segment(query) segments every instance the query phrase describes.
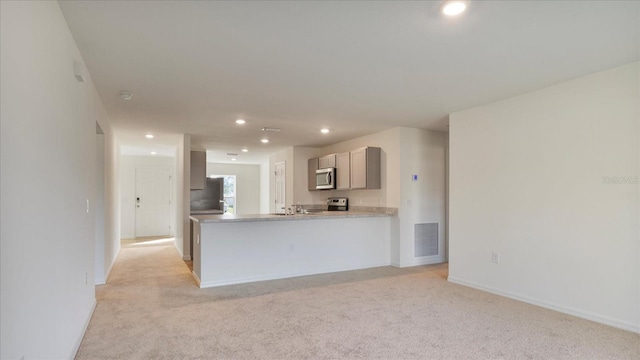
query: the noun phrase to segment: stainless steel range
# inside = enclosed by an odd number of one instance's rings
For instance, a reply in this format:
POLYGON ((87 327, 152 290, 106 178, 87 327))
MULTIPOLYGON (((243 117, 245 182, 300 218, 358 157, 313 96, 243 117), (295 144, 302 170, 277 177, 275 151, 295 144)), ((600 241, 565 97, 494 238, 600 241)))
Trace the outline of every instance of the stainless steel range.
POLYGON ((348 198, 342 197, 333 197, 327 199, 327 210, 330 211, 348 211, 348 198))

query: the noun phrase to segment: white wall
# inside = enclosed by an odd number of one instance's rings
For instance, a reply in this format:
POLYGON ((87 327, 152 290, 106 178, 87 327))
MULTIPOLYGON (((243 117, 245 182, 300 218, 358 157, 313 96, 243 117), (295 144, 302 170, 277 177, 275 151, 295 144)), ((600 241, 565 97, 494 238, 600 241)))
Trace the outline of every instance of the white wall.
POLYGON ((190 222, 189 218, 190 208, 190 157, 191 145, 190 136, 183 134, 176 145, 176 170, 175 193, 180 195, 176 195, 175 208, 176 215, 175 246, 178 251, 185 260, 190 260, 190 222))
POLYGON ((120 170, 120 147, 118 143, 117 137, 113 130, 106 120, 106 112, 105 115, 98 119, 105 134, 104 149, 104 174, 104 227, 103 244, 95 248, 96 261, 101 263, 103 267, 96 267, 95 284, 106 284, 120 249, 120 180, 119 176, 120 170), (99 262, 97 258, 104 258, 99 262))
POLYGON ((156 167, 169 168, 171 171, 171 202, 170 231, 172 236, 175 236, 176 223, 175 222, 175 187, 176 159, 172 157, 158 156, 140 156, 122 155, 120 159, 120 177, 121 197, 120 201, 121 207, 121 228, 120 235, 122 239, 129 239, 135 237, 135 221, 136 177, 135 179, 136 168, 149 167, 156 167))
POLYGON ((268 160, 260 164, 260 213, 270 213, 270 182, 269 176, 270 172, 270 168, 268 160))
POLYGON ((260 165, 227 164, 219 163, 206 163, 206 176, 208 177, 213 174, 218 175, 236 175, 236 214, 256 214, 260 213, 261 203, 260 205, 261 196, 260 192, 261 188, 260 165))
POLYGON ((450 115, 450 280, 634 331, 640 332, 640 302, 639 169, 640 118, 639 62, 580 78, 538 91, 450 115), (604 177, 617 177, 631 181, 614 184, 608 183, 604 177), (500 253, 500 264, 492 263, 492 252, 500 253))
POLYGON ((397 266, 411 266, 434 263, 440 263, 446 261, 446 159, 447 137, 446 133, 410 128, 400 128, 400 167, 398 185, 400 189, 399 214, 399 256, 397 266), (414 225, 423 223, 438 223, 438 255, 421 257, 414 256, 414 225), (418 176, 418 181, 411 180, 414 174, 418 176))
MULTIPOLYGON (((0 156, 0 195, 1 199, 0 222, 0 359, 37 358, 73 358, 95 306, 95 292, 93 284, 95 264, 96 140, 96 121, 100 123, 105 132, 107 163, 111 163, 111 145, 115 140, 100 100, 89 75, 85 73, 86 82, 78 82, 73 75, 74 60, 83 62, 57 2, 13 2, 1 1, 0 6, 0 156)), ((105 179, 105 193, 108 199, 117 191, 117 185, 111 182, 111 172, 105 179)), ((113 207, 105 205, 105 228, 117 222, 113 217, 113 207)), ((108 233, 105 237, 105 248, 112 246, 108 233)))
POLYGON ((105 153, 105 137, 103 133, 96 135, 95 170, 96 181, 95 196, 95 209, 94 213, 95 219, 95 225, 94 229, 95 237, 95 251, 94 249, 95 259, 94 282, 97 284, 105 284, 105 257, 104 255, 106 230, 105 225, 105 203, 106 199, 105 192, 105 162, 106 158, 105 153))

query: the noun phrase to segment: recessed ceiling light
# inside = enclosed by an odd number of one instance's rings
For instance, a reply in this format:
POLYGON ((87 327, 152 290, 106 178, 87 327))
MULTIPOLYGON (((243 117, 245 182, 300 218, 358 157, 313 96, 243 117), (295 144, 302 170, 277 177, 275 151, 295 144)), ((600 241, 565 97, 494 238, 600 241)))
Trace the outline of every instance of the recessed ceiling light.
POLYGON ((246 123, 247 122, 243 119, 238 119, 234 122, 236 122, 236 124, 242 125, 246 123))
POLYGON ((132 93, 123 91, 121 92, 120 93, 120 98, 123 100, 131 100, 133 96, 132 93))
POLYGON ((281 129, 279 128, 264 127, 263 126, 262 131, 277 132, 281 131, 281 129))
POLYGON ((260 140, 261 142, 266 144, 267 142, 268 144, 269 140, 265 138, 260 140))
POLYGON ((466 3, 459 1, 453 1, 448 3, 443 7, 442 11, 445 15, 450 16, 455 16, 460 14, 465 11, 466 7, 466 3))
POLYGON ((320 130, 321 132, 321 133, 325 134, 329 133, 330 130, 328 128, 324 128, 320 130))
POLYGON ((150 139, 154 138, 154 135, 153 134, 147 134, 144 136, 148 139, 150 139))
POLYGON ((230 159, 233 161, 234 161, 238 160, 235 158, 230 159))
POLYGON ((158 154, 154 151, 150 152, 151 155, 155 155, 158 154))
POLYGON ((250 151, 248 149, 244 148, 242 149, 241 150, 241 151, 246 153, 246 152, 250 151))

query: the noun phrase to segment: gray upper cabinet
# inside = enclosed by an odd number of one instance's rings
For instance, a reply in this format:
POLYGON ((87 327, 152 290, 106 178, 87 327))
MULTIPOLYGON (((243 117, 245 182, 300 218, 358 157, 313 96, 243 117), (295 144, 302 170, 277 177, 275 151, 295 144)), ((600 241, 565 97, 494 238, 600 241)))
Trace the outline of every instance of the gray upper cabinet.
POLYGON ((348 152, 336 154, 336 189, 341 190, 346 190, 350 189, 350 153, 348 152))
POLYGON ((350 152, 350 175, 351 189, 381 189, 381 149, 376 147, 364 147, 350 152))
POLYGON ((318 169, 333 168, 337 167, 336 166, 336 155, 334 154, 330 154, 332 155, 327 155, 322 157, 318 159, 318 169))
POLYGON ((308 160, 308 190, 313 191, 317 190, 316 189, 316 176, 315 171, 318 170, 319 159, 317 158, 313 158, 308 160))
POLYGON ((190 157, 191 161, 190 180, 190 190, 200 190, 205 189, 206 185, 206 151, 191 151, 191 155, 190 157))

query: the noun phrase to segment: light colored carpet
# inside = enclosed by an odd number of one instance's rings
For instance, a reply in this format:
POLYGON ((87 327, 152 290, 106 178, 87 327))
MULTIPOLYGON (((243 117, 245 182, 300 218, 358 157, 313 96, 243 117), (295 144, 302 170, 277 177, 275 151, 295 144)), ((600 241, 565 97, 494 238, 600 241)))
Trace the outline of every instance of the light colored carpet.
POLYGON ((447 264, 402 269, 387 267, 207 289, 198 289, 186 266, 172 245, 138 246, 134 244, 123 248, 108 283, 97 290, 97 307, 77 355, 77 359, 451 359, 640 359, 640 335, 588 321, 446 282, 447 264))

